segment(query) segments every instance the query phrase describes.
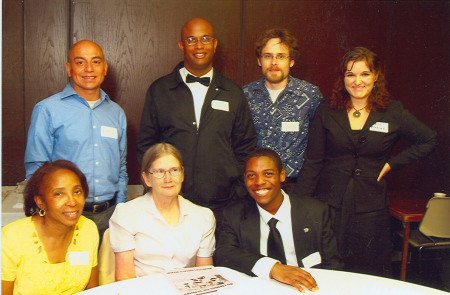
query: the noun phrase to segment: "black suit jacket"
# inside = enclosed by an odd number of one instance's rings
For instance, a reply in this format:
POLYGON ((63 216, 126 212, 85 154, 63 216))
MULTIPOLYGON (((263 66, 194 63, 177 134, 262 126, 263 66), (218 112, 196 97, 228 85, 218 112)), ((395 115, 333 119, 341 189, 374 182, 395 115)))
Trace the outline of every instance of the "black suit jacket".
POLYGON ((350 126, 347 112, 332 109, 328 106, 328 102, 324 100, 317 110, 311 126, 307 149, 304 157, 305 161, 298 176, 294 192, 301 197, 314 197, 327 202, 332 206, 337 208, 341 206, 346 189, 351 178, 354 180, 354 190, 356 205, 356 212, 369 212, 385 208, 389 205, 386 189, 385 177, 377 183, 378 176, 387 161, 393 170, 397 170, 427 155, 437 147, 436 133, 403 108, 402 104, 398 101, 392 101, 386 110, 378 112, 371 112, 361 132, 355 135, 350 126), (392 150, 400 138, 405 138, 412 143, 409 147, 391 157, 392 150), (387 132, 374 131, 373 125, 387 127, 387 132))
POLYGON ((140 162, 147 149, 156 143, 165 142, 172 144, 181 152, 184 161, 185 175, 182 191, 185 197, 196 204, 214 209, 228 204, 233 195, 246 196, 246 190, 242 179, 245 158, 256 146, 256 134, 247 101, 241 88, 235 83, 225 77, 213 67, 213 77, 202 107, 200 125, 197 129, 193 98, 192 93, 182 79, 179 70, 185 65, 181 61, 172 73, 156 80, 148 90, 142 114, 137 143, 138 157, 140 162), (223 107, 219 107, 212 102, 217 102, 223 107))
MULTIPOLYGON (((257 261, 264 256, 260 254, 260 215, 255 201, 250 196, 248 199, 242 200, 238 203, 225 209, 223 224, 217 246, 214 255, 214 262, 216 266, 225 266, 250 275, 254 275, 251 270, 257 261)), ((331 269, 342 269, 343 265, 337 250, 336 240, 332 232, 329 215, 329 209, 327 204, 313 199, 290 196, 293 236, 298 265, 303 268, 302 259, 316 252, 320 253, 322 259, 322 263, 316 267, 331 269)))

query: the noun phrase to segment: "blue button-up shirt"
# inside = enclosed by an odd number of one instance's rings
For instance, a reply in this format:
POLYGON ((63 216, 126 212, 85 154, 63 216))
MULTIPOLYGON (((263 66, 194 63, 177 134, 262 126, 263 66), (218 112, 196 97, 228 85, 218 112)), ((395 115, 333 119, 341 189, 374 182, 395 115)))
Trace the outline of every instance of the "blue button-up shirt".
POLYGON ((315 86, 305 81, 289 76, 287 86, 279 95, 275 103, 270 99, 270 95, 265 85, 265 77, 259 80, 251 83, 243 87, 244 92, 248 100, 254 123, 257 134, 257 147, 263 147, 272 149, 280 155, 287 177, 296 177, 303 163, 303 155, 306 148, 310 123, 319 104, 323 98, 317 86, 315 86))
POLYGON ((43 100, 36 105, 33 110, 25 155, 26 179, 30 178, 34 171, 45 162, 60 159, 71 160, 84 173, 87 179, 90 191, 85 203, 96 204, 112 199, 117 193, 117 202, 125 202, 126 198, 128 178, 126 168, 127 139, 126 134, 127 123, 125 114, 121 107, 110 99, 101 89, 100 98, 91 109, 86 100, 77 94, 70 82, 63 91, 43 100))

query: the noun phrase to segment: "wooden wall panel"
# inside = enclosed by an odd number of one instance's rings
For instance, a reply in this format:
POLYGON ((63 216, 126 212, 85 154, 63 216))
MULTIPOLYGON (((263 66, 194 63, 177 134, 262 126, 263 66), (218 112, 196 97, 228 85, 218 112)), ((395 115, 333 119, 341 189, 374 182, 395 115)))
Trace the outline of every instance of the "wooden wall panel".
POLYGON ((25 65, 24 69, 25 85, 25 124, 28 130, 32 110, 36 103, 47 97, 63 90, 68 81, 68 77, 65 68, 68 53, 69 7, 69 1, 51 0, 41 1, 29 0, 24 2, 24 55, 25 65))
MULTIPOLYGON (((437 150, 430 156, 418 162, 390 175, 391 188, 412 191, 430 196, 433 192, 440 191, 450 192, 450 98, 449 94, 450 82, 450 1, 397 1, 392 7, 392 32, 390 50, 390 61, 388 65, 388 79, 390 88, 395 98, 402 101, 404 105, 408 110, 438 133, 439 145, 437 150)), ((405 147, 408 143, 401 143, 400 147, 405 147)))
POLYGON ((25 178, 25 170, 23 164, 23 156, 25 148, 25 138, 24 134, 25 130, 24 109, 24 96, 23 92, 24 84, 23 65, 24 67, 23 52, 23 4, 21 1, 9 0, 3 0, 2 5, 2 20, 3 24, 2 31, 2 133, 2 185, 14 185, 25 178))
MULTIPOLYGON (((366 46, 378 53, 386 62, 386 71, 391 91, 416 116, 438 132, 441 146, 432 156, 397 173, 390 173, 390 188, 409 190, 428 194, 435 190, 449 190, 449 100, 448 96, 450 59, 450 34, 448 28, 450 16, 448 1, 328 1, 266 0, 88 0, 84 1, 36 0, 3 0, 3 117, 2 121, 3 143, 2 175, 4 184, 13 184, 24 179, 23 156, 26 136, 32 109, 37 102, 62 90, 68 80, 64 66, 70 44, 83 39, 91 39, 103 47, 110 69, 102 88, 125 110, 128 120, 128 168, 131 184, 139 183, 139 169, 136 158, 136 141, 145 93, 152 82, 171 71, 183 57, 177 45, 182 25, 191 17, 204 17, 214 25, 219 44, 214 63, 223 74, 241 85, 251 82, 262 77, 253 50, 255 39, 265 30, 276 25, 288 28, 298 38, 301 56, 290 73, 319 86, 325 97, 330 96, 335 77, 335 69, 343 53, 353 46, 366 46)), ((402 142, 397 149, 404 147, 402 142)))
MULTIPOLYGON (((244 2, 244 38, 245 62, 244 84, 249 83, 261 77, 261 71, 257 65, 254 50, 254 42, 263 31, 274 26, 280 26, 288 29, 298 38, 301 56, 292 69, 291 74, 295 77, 306 80, 318 86, 325 97, 329 97, 336 77, 335 70, 339 63, 341 57, 347 50, 357 46, 367 47, 378 53, 385 62, 389 87, 395 99, 402 101, 406 107, 422 121, 438 132, 440 146, 434 154, 397 172, 388 174, 389 188, 395 190, 405 190, 429 196, 435 191, 450 191, 449 154, 449 91, 450 45, 449 22, 450 18, 448 1, 335 1, 253 0, 244 2)), ((407 143, 401 141, 394 153, 406 147, 407 143)))
POLYGON ((300 56, 291 70, 290 74, 318 86, 325 97, 329 97, 336 77, 335 72, 341 57, 347 50, 356 46, 366 46, 380 54, 385 53, 386 35, 389 30, 389 2, 379 1, 368 2, 359 1, 355 2, 345 1, 306 1, 286 0, 272 1, 256 0, 245 2, 244 32, 245 36, 245 67, 244 84, 250 83, 262 77, 261 71, 257 64, 254 48, 254 44, 258 37, 266 30, 276 26, 288 29, 298 40, 300 56))
POLYGON ((128 124, 128 171, 131 184, 140 183, 140 176, 136 153, 136 143, 139 125, 146 92, 151 83, 160 77, 171 72, 177 63, 183 59, 178 43, 182 25, 188 20, 194 17, 202 17, 210 21, 216 29, 216 37, 220 40, 214 63, 217 68, 225 75, 236 81, 238 65, 238 51, 240 16, 240 2, 231 0, 225 1, 213 1, 187 0, 183 1, 165 0, 133 0, 129 1, 112 0, 72 2, 72 43, 84 39, 91 39, 102 47, 109 66, 108 75, 102 87, 126 112, 128 124))

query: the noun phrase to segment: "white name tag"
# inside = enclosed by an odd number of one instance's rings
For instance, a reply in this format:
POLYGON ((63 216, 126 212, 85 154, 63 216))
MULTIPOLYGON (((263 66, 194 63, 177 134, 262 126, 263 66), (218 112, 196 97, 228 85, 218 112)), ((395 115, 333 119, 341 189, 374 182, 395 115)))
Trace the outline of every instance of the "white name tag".
POLYGON ((372 125, 369 129, 371 131, 386 133, 388 133, 389 132, 388 123, 382 122, 376 122, 376 123, 372 125))
POLYGON ((118 139, 118 133, 116 128, 112 127, 105 126, 101 126, 101 135, 102 137, 106 137, 111 138, 118 139))
POLYGON ((69 261, 70 265, 88 265, 89 263, 89 254, 86 250, 86 252, 69 252, 69 261))
POLYGON ((220 110, 228 112, 229 110, 229 103, 225 101, 214 100, 211 102, 211 106, 213 109, 220 110))
POLYGON ((301 260, 305 268, 310 268, 316 265, 321 264, 321 256, 319 252, 314 252, 316 253, 313 253, 301 260))
POLYGON ((299 132, 299 128, 300 124, 299 122, 282 122, 281 127, 281 131, 286 132, 299 132))

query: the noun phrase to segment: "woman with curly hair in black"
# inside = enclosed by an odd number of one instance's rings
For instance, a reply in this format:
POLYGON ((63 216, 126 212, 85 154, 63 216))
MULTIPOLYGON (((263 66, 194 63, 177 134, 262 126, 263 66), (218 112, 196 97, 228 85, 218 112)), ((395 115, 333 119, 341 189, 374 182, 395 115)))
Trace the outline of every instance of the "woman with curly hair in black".
POLYGON ((333 227, 338 243, 339 250, 345 264, 345 270, 389 277, 391 273, 391 239, 388 200, 384 176, 391 170, 397 170, 424 157, 433 151, 437 146, 436 133, 404 109, 401 102, 392 100, 387 88, 379 57, 367 48, 357 47, 345 54, 341 62, 338 79, 334 87, 332 97, 321 104, 317 110, 311 126, 310 136, 305 156, 305 162, 299 174, 294 192, 301 197, 313 197, 329 203, 332 215, 333 227), (412 145, 395 155, 390 155, 399 138, 404 138, 410 141, 412 145))

